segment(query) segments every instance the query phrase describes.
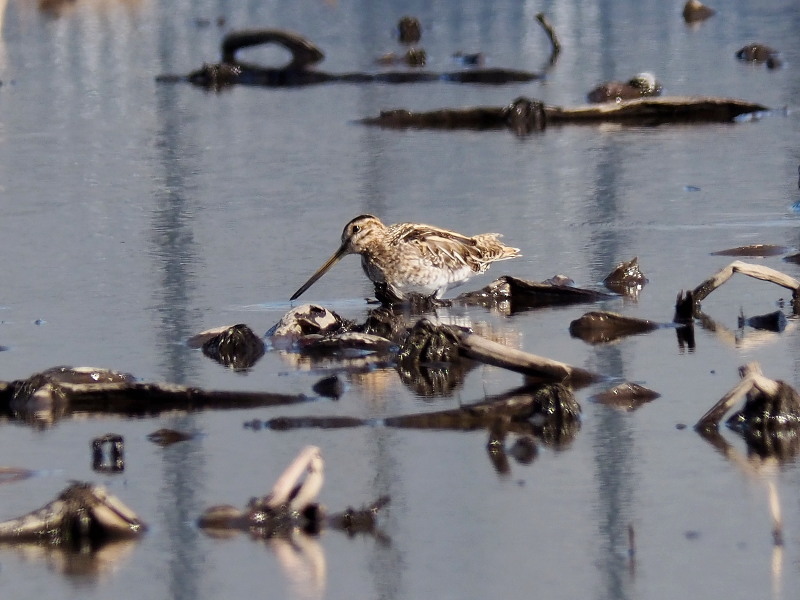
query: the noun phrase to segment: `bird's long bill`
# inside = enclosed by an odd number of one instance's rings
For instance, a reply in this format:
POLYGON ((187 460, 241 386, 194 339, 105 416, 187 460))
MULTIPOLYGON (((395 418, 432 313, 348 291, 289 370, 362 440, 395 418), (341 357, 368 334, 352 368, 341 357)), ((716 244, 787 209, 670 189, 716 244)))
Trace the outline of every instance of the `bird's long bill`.
POLYGON ((299 289, 291 296, 290 301, 297 299, 300 296, 320 278, 337 262, 348 253, 347 246, 343 244, 299 289))

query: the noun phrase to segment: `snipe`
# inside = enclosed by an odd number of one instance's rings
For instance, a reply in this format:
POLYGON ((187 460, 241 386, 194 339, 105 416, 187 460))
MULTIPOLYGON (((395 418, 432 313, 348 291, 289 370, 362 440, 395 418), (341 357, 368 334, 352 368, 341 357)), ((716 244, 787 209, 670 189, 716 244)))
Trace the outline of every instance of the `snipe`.
POLYGON ((472 237, 425 224, 405 223, 386 225, 373 215, 360 215, 349 222, 344 228, 340 248, 290 297, 293 301, 302 294, 343 257, 349 254, 360 254, 363 269, 372 282, 386 286, 388 292, 401 300, 411 293, 440 298, 448 289, 462 284, 474 276, 486 271, 491 263, 520 256, 519 249, 506 246, 499 241, 500 235, 495 233, 480 234, 472 237))

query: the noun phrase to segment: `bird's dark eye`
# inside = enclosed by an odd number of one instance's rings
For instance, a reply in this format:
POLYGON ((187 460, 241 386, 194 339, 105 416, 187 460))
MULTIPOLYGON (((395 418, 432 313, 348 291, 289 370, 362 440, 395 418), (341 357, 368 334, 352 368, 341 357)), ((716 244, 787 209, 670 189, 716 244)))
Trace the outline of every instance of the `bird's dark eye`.
POLYGON ((353 234, 357 233, 361 230, 361 226, 357 225, 353 225, 352 228, 352 232, 353 234))

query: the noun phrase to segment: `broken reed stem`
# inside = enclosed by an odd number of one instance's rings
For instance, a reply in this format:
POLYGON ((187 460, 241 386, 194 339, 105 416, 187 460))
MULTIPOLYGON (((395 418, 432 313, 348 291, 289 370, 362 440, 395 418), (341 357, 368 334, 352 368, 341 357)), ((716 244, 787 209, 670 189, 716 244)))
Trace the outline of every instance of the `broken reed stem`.
POLYGON ((552 51, 551 49, 550 63, 551 65, 555 63, 558 55, 561 49, 561 45, 555 32, 554 28, 543 13, 538 13, 536 16, 537 21, 541 24, 547 35, 551 43, 552 51))

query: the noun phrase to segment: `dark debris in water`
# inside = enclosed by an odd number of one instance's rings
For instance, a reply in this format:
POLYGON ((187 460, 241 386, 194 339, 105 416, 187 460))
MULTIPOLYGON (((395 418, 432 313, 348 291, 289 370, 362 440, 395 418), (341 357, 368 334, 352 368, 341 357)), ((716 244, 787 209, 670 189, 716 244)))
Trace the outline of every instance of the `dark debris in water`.
POLYGON ((788 247, 778 245, 762 244, 749 245, 712 252, 711 255, 738 257, 768 257, 781 255, 791 251, 792 249, 788 247))
POLYGON ((637 409, 646 403, 658 398, 660 394, 650 389, 635 383, 626 382, 594 395, 591 399, 602 404, 622 409, 628 411, 632 411, 637 409))
POLYGON ((335 399, 340 398, 344 392, 345 386, 341 379, 338 375, 334 375, 320 379, 313 385, 313 391, 319 395, 335 399))
POLYGON ((245 427, 256 430, 264 428, 275 431, 284 431, 307 428, 332 429, 371 426, 410 429, 470 431, 484 429, 491 431, 499 426, 503 433, 508 432, 531 435, 548 445, 558 448, 568 446, 579 432, 581 408, 569 387, 555 383, 530 385, 475 403, 448 410, 416 413, 390 417, 380 420, 361 419, 356 417, 330 416, 278 417, 265 421, 255 420, 245 423, 245 427))
POLYGON ((637 290, 642 288, 648 281, 647 277, 643 274, 639 266, 638 257, 632 259, 618 264, 612 272, 603 281, 604 285, 610 290, 616 293, 623 294, 631 294, 632 290, 637 290))
POLYGON ((168 428, 161 428, 147 435, 147 439, 152 442, 162 447, 170 446, 176 443, 190 440, 195 437, 195 433, 181 431, 168 428))
POLYGON ((489 308, 505 305, 511 313, 542 307, 566 305, 580 303, 591 303, 607 299, 614 298, 609 294, 593 290, 578 288, 560 283, 538 283, 506 275, 499 278, 480 290, 460 294, 453 303, 483 306, 489 308))
POLYGON ((591 311, 570 322, 569 331, 571 336, 592 344, 607 343, 623 337, 650 332, 665 326, 649 320, 630 317, 616 313, 605 311, 591 311))
POLYGON ((778 333, 783 332, 787 325, 787 319, 785 314, 780 309, 767 314, 750 317, 746 317, 741 313, 738 319, 738 323, 739 327, 749 326, 755 329, 771 331, 778 333))
POLYGON ((736 58, 746 62, 761 63, 766 64, 768 69, 776 69, 782 67, 783 63, 780 52, 773 48, 765 44, 759 43, 748 43, 736 52, 736 58))
POLYGON ((91 444, 92 452, 92 468, 95 472, 106 473, 119 473, 123 472, 125 467, 124 458, 124 440, 122 435, 110 433, 93 439, 91 444), (109 450, 106 456, 105 450, 106 446, 109 450))
POLYGON ((191 347, 200 347, 204 355, 214 360, 220 364, 236 371, 246 371, 255 365, 265 352, 265 344, 246 324, 237 324, 207 330, 190 338, 187 343, 191 347))

